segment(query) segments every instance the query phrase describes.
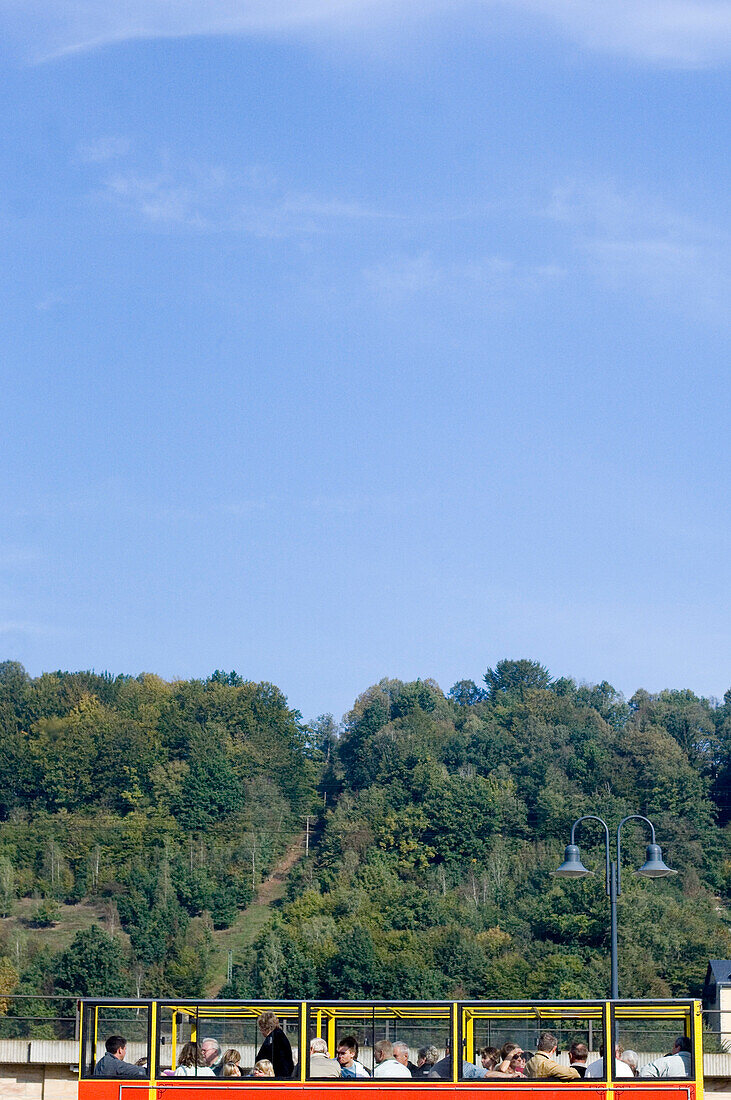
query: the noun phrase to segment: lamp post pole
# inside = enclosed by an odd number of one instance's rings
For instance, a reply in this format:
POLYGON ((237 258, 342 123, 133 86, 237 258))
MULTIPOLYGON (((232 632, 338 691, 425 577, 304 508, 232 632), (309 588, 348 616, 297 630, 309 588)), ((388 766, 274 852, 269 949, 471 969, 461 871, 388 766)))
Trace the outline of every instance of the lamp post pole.
POLYGON ((581 861, 579 849, 575 842, 575 830, 582 821, 591 820, 599 822, 604 829, 605 847, 605 890, 610 903, 611 1000, 619 998, 618 977, 617 899, 621 894, 621 831, 624 824, 631 820, 640 820, 649 825, 651 832, 651 841, 646 850, 646 861, 636 872, 650 878, 666 877, 677 873, 664 864, 661 849, 656 842, 654 826, 650 820, 639 814, 628 815, 619 822, 616 834, 616 862, 611 859, 610 832, 607 823, 600 817, 591 814, 582 816, 573 823, 569 845, 565 849, 564 861, 558 869, 552 873, 555 877, 568 878, 581 878, 594 873, 587 869, 581 861))
POLYGON ((611 987, 610 996, 613 1001, 619 998, 618 975, 618 941, 617 898, 619 893, 618 878, 618 869, 619 855, 616 863, 610 861, 610 881, 608 885, 608 890, 610 901, 610 941, 611 963, 611 987))

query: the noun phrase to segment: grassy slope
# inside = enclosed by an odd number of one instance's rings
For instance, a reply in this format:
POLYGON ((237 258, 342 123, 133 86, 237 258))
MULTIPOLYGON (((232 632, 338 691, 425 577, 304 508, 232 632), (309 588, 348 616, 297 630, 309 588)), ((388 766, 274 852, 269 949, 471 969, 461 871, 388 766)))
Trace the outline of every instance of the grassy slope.
POLYGON ((231 949, 235 962, 253 942, 271 917, 273 905, 284 897, 287 877, 293 866, 297 863, 304 853, 304 832, 293 838, 281 860, 277 863, 269 877, 261 883, 254 900, 244 911, 240 912, 234 924, 228 928, 214 933, 216 951, 214 956, 212 972, 207 991, 208 996, 215 996, 226 981, 228 953, 231 949))
MULTIPOLYGON (((71 942, 77 932, 99 923, 105 931, 110 932, 109 909, 104 903, 86 902, 75 905, 58 904, 59 916, 57 923, 51 928, 33 928, 30 924, 31 917, 38 906, 38 900, 29 898, 20 898, 14 902, 11 916, 0 919, 0 932, 11 951, 17 937, 24 943, 32 942, 36 945, 47 945, 53 953, 65 949, 71 942)), ((121 931, 118 918, 115 914, 114 935, 127 943, 127 935, 121 931)))
MULTIPOLYGON (((284 897, 287 877, 292 868, 304 854, 304 833, 293 838, 284 854, 267 879, 262 882, 251 905, 239 914, 232 927, 214 932, 215 951, 211 976, 206 993, 213 998, 226 981, 228 953, 231 949, 235 962, 253 942, 272 916, 273 906, 284 897)), ((58 922, 51 928, 32 928, 29 922, 38 905, 37 899, 21 898, 14 901, 12 915, 7 918, 0 918, 0 934, 11 956, 17 939, 26 944, 30 941, 37 945, 47 945, 53 953, 62 950, 69 945, 77 932, 98 923, 107 932, 111 931, 108 904, 88 901, 75 905, 58 905, 58 922)), ((115 918, 114 934, 127 944, 128 938, 115 918)))

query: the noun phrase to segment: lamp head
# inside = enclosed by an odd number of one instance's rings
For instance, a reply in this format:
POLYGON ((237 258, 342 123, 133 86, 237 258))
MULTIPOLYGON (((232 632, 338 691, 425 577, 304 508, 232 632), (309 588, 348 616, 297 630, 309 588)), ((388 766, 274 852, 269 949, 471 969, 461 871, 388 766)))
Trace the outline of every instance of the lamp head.
POLYGON ((570 844, 565 847, 564 862, 552 873, 555 877, 568 878, 581 878, 594 873, 587 869, 581 861, 579 847, 574 844, 570 844))
POLYGON ((678 874, 675 870, 669 868, 663 861, 661 847, 653 842, 646 847, 646 860, 636 873, 650 878, 658 878, 678 874))

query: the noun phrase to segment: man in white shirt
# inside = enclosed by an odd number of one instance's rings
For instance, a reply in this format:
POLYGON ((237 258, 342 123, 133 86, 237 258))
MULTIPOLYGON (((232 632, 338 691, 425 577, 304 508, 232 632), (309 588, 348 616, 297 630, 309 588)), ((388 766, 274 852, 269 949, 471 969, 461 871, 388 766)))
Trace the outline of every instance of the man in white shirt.
POLYGON ((394 1047, 389 1040, 379 1040, 374 1047, 374 1055, 376 1063, 373 1074, 374 1078, 411 1078, 411 1073, 405 1063, 408 1059, 408 1046, 402 1043, 397 1043, 395 1047, 400 1048, 401 1058, 405 1049, 406 1057, 403 1062, 394 1056, 394 1047))
POLYGON ((691 1069, 691 1048, 690 1041, 684 1036, 677 1036, 672 1052, 642 1067, 639 1072, 639 1077, 643 1078, 660 1077, 689 1077, 691 1069))
MULTIPOLYGON (((604 1067, 604 1045, 599 1048, 602 1056, 587 1066, 584 1076, 585 1079, 606 1079, 606 1071, 604 1067)), ((614 1078, 626 1077, 629 1078, 634 1076, 631 1067, 621 1060, 623 1048, 620 1044, 616 1044, 615 1049, 615 1059, 614 1078)))

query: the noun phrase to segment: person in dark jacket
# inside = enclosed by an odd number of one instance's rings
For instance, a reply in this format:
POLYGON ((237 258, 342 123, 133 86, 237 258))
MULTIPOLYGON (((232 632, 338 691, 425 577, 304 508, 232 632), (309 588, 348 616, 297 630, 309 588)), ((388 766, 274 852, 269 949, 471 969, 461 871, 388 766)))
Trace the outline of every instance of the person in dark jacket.
POLYGON ((569 1063, 579 1073, 582 1078, 585 1076, 587 1067, 588 1047, 584 1042, 574 1041, 569 1048, 569 1063))
POLYGON ((148 1072, 146 1066, 137 1066, 124 1060, 127 1043, 127 1039, 118 1035, 111 1035, 105 1042, 106 1054, 96 1063, 93 1076, 109 1078, 119 1077, 124 1078, 148 1078, 148 1072))
POLYGON ((257 1023, 264 1040, 259 1049, 256 1056, 256 1061, 267 1059, 273 1064, 275 1078, 291 1078, 294 1070, 294 1065, 290 1042, 280 1026, 280 1022, 275 1013, 268 1011, 261 1014, 258 1018, 257 1023))
POLYGON ((416 1068, 412 1069, 408 1066, 411 1070, 412 1078, 427 1077, 434 1065, 438 1060, 439 1056, 437 1048, 430 1045, 418 1049, 416 1068))

